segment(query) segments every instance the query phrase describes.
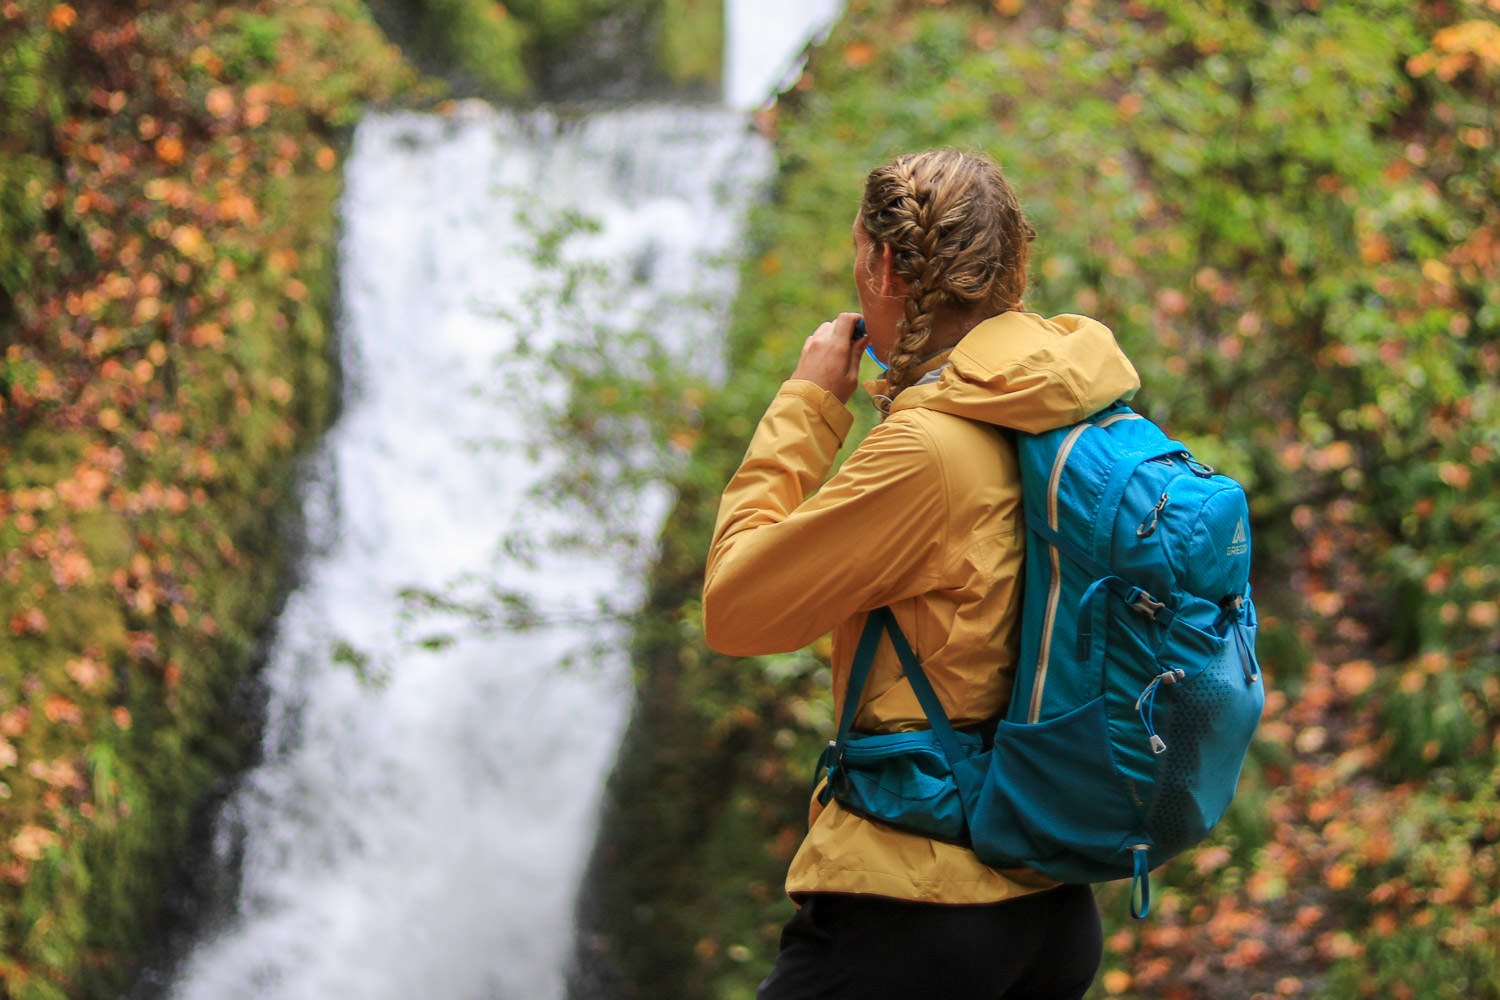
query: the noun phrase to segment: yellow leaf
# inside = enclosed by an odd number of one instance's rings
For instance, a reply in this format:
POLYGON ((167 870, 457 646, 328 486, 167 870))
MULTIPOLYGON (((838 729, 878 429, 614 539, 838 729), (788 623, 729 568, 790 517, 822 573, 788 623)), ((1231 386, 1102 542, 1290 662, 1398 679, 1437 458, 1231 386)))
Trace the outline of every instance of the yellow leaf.
POLYGON ((186 257, 194 257, 203 247, 205 242, 203 234, 196 226, 188 225, 178 226, 171 234, 171 244, 186 257))

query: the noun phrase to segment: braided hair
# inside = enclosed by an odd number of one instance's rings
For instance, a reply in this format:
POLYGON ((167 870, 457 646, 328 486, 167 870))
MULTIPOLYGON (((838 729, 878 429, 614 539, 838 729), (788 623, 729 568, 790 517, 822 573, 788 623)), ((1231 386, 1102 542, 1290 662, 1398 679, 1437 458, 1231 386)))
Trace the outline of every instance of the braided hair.
POLYGON ((869 174, 858 219, 878 254, 890 247, 893 273, 905 281, 907 293, 886 375, 890 400, 915 380, 917 367, 930 352, 927 348, 936 314, 943 309, 986 307, 991 315, 1021 308, 1034 229, 1026 219, 1015 194, 994 161, 983 155, 946 149, 900 156, 869 174))

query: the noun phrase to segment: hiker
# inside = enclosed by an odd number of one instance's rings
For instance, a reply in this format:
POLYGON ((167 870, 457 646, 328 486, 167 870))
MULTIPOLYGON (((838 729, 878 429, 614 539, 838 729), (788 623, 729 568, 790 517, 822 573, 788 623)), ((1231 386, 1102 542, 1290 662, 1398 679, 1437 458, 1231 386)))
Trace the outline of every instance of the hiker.
MULTIPOLYGON (((796 650, 832 630, 832 683, 836 712, 840 711, 857 642, 871 610, 888 606, 913 647, 949 719, 960 730, 991 725, 1006 709, 1017 658, 1024 535, 1015 449, 999 427, 1037 433, 1077 422, 1138 388, 1137 375, 1105 325, 1077 315, 1045 318, 1022 310, 1033 229, 997 165, 985 156, 942 150, 901 156, 870 173, 853 225, 853 274, 861 313, 843 313, 808 336, 794 371, 772 400, 724 494, 708 559, 703 608, 707 642, 722 653, 747 656, 796 650), (820 490, 854 419, 845 405, 855 390, 861 352, 867 348, 889 370, 867 386, 883 418, 820 490)), ((1059 885, 1028 870, 997 870, 982 863, 968 847, 896 829, 815 794, 807 834, 791 863, 785 889, 799 908, 783 931, 779 956, 757 995, 764 1000, 903 997, 1070 998, 1083 996, 1098 968, 1102 947, 1098 914, 1088 885, 1059 885)), ((854 721, 857 731, 872 733, 925 729, 928 722, 888 642, 880 644, 854 721)))

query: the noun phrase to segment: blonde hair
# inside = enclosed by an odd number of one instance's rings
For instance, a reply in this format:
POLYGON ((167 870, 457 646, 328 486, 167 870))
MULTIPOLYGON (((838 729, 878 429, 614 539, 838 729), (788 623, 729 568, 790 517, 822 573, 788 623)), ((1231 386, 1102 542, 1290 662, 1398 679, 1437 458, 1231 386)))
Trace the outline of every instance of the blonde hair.
POLYGON ((949 149, 902 155, 869 173, 858 218, 877 255, 890 246, 893 272, 907 283, 907 295, 886 377, 891 400, 912 382, 931 334, 935 314, 944 309, 986 307, 992 315, 1020 308, 1026 282, 1031 240, 1037 236, 998 165, 985 155, 949 149))

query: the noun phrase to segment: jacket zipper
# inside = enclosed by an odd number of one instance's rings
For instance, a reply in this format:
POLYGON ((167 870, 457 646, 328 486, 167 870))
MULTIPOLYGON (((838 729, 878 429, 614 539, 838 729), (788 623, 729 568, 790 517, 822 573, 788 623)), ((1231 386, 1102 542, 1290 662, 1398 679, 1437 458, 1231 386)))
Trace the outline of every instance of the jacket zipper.
MULTIPOLYGON (((1052 638, 1060 596, 1061 580, 1060 554, 1056 546, 1049 544, 1051 576, 1030 706, 1027 721, 1034 724, 1038 721, 1050 658, 1052 638)), ((1047 497, 1048 507, 1048 526, 1055 533, 1058 529, 1058 498, 1062 473, 1069 454, 1084 431, 1091 427, 1105 428, 1120 420, 1141 419, 1139 414, 1129 412, 1111 416, 1097 424, 1081 423, 1070 432, 1058 450, 1049 478, 1047 497)))

